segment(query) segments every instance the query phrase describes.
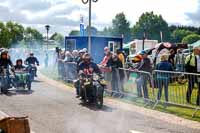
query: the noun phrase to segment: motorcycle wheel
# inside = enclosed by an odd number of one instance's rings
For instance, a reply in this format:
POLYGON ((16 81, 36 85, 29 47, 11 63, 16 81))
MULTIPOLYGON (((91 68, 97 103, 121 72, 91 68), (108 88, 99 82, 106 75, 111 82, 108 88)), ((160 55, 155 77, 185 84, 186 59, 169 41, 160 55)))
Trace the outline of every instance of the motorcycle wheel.
POLYGON ((103 98, 104 88, 103 87, 99 87, 97 90, 96 99, 96 107, 99 108, 99 109, 103 107, 103 98))

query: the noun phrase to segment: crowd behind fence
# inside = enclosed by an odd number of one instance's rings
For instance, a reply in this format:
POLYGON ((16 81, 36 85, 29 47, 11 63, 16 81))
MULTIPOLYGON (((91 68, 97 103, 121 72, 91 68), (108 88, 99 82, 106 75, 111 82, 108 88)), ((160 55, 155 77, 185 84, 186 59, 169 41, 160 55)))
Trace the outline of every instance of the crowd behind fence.
MULTIPOLYGON (((128 69, 120 68, 115 68, 111 69, 105 68, 101 68, 105 79, 107 82, 107 87, 106 91, 113 96, 122 97, 130 97, 138 99, 142 99, 148 104, 153 104, 153 109, 160 103, 166 103, 163 105, 171 104, 176 105, 183 106, 195 109, 194 115, 199 109, 200 95, 200 74, 182 72, 168 71, 163 71, 155 70, 151 73, 142 71, 136 71, 128 69)), ((58 66, 58 71, 60 78, 66 81, 71 81, 76 80, 78 76, 77 71, 77 64, 74 62, 60 62, 58 66)))

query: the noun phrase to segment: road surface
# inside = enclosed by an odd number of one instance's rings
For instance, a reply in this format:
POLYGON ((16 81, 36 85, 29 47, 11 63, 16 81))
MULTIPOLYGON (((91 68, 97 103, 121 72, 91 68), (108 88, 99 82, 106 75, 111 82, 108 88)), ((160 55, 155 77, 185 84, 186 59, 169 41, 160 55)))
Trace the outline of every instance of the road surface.
POLYGON ((195 122, 190 122, 184 124, 180 124, 180 122, 188 121, 177 118, 173 116, 169 115, 166 121, 161 117, 166 115, 163 113, 155 112, 151 113, 153 111, 145 109, 146 112, 141 108, 126 104, 127 105, 123 105, 115 101, 107 99, 105 101, 105 105, 102 110, 97 110, 91 107, 83 106, 77 98, 76 100, 74 93, 68 88, 62 84, 55 81, 50 80, 42 76, 39 78, 37 82, 33 83, 33 93, 19 92, 12 92, 8 95, 0 95, 0 110, 11 116, 24 116, 28 115, 30 119, 31 129, 37 133, 200 133, 199 123, 195 122), (196 123, 196 128, 191 126, 196 123))

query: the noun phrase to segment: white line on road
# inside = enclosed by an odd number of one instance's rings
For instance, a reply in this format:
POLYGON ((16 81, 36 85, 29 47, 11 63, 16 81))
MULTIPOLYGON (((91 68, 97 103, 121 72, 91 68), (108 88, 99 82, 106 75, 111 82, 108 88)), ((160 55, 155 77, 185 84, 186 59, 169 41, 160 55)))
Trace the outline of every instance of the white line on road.
POLYGON ((134 130, 130 130, 130 133, 143 133, 141 132, 136 131, 134 130))

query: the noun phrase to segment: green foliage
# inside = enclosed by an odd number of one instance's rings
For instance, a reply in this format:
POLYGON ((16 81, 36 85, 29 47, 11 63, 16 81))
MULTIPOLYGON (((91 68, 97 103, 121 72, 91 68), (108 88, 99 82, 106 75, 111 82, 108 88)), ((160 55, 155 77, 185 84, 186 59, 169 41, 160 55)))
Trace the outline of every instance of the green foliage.
POLYGON ((50 40, 53 40, 57 41, 60 45, 64 45, 64 36, 58 33, 54 33, 50 38, 50 40))
POLYGON ((25 40, 29 40, 27 41, 33 40, 37 40, 41 41, 43 38, 42 34, 38 31, 37 30, 30 27, 27 27, 25 31, 25 40))
POLYGON ((199 40, 200 40, 200 35, 196 34, 192 33, 194 34, 191 34, 183 38, 182 43, 191 44, 199 40))
POLYGON ((5 23, 0 22, 0 47, 5 47, 6 48, 10 47, 11 43, 10 44, 11 40, 9 34, 9 32, 5 25, 3 24, 5 23))
POLYGON ((124 42, 127 42, 131 40, 131 33, 130 24, 126 18, 125 14, 123 12, 118 14, 117 14, 113 20, 112 21, 112 28, 109 29, 112 29, 112 35, 117 36, 122 36, 123 34, 124 38, 124 42))
POLYGON ((178 43, 182 42, 183 38, 193 33, 194 32, 188 31, 190 30, 181 29, 177 29, 173 31, 172 36, 174 41, 172 41, 178 43))
POLYGON ((7 28, 9 33, 8 33, 11 40, 11 43, 14 44, 18 42, 23 40, 24 29, 23 26, 17 23, 14 23, 10 21, 6 23, 6 28, 7 28))
POLYGON ((147 13, 143 13, 139 19, 139 20, 133 28, 133 34, 135 38, 141 39, 143 38, 143 34, 146 33, 146 38, 149 39, 157 40, 161 41, 160 33, 162 30, 163 36, 163 41, 168 41, 170 38, 170 34, 167 22, 163 19, 161 15, 154 15, 154 13, 152 12, 145 12, 147 13))

